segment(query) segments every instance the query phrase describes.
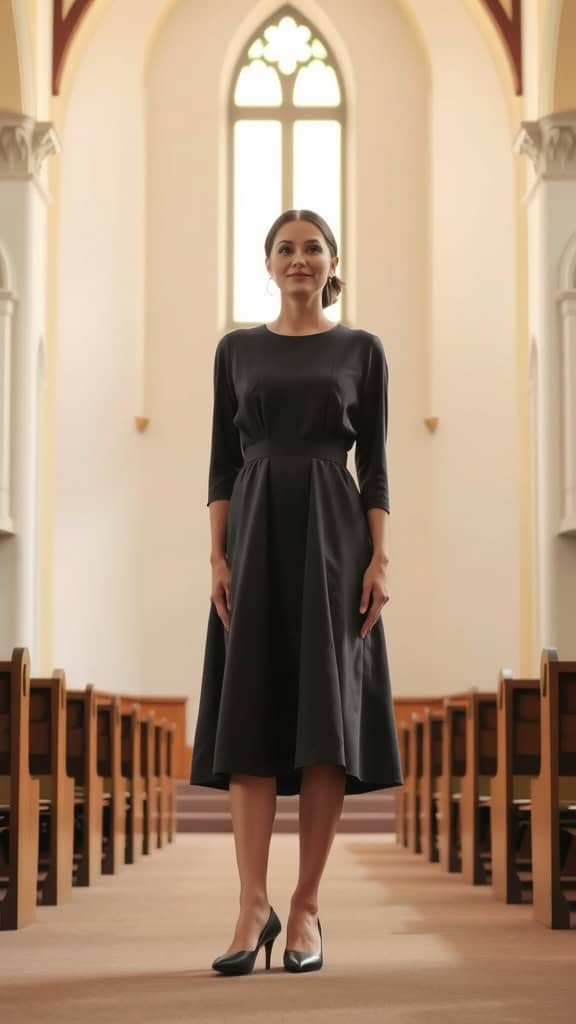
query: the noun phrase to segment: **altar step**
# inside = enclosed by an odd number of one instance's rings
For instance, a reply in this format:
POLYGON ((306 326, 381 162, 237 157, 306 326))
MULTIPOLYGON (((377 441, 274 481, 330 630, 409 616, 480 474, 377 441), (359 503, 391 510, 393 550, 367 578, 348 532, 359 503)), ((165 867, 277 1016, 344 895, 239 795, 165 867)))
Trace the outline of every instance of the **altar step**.
MULTIPOLYGON (((191 786, 184 780, 179 780, 177 784, 176 809, 177 831, 181 833, 201 832, 206 833, 232 832, 229 795, 228 791, 220 791, 206 787, 191 786)), ((370 793, 345 796, 342 816, 336 831, 354 833, 389 833, 395 831, 395 790, 381 790, 370 793)), ((277 809, 274 831, 280 833, 298 833, 298 796, 277 796, 277 809)))

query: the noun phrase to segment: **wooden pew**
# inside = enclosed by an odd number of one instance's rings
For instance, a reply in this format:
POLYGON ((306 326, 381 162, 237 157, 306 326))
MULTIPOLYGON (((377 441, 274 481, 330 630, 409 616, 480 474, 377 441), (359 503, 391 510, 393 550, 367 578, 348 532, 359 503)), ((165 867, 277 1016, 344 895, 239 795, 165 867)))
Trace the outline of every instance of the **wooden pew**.
POLYGON ((66 721, 67 713, 65 675, 61 670, 55 670, 51 678, 32 678, 30 704, 30 770, 40 783, 40 802, 39 899, 44 904, 55 905, 70 897, 73 876, 74 798, 74 778, 66 773, 66 721))
POLYGON ((438 789, 438 808, 437 812, 439 861, 442 868, 449 872, 461 872, 461 838, 460 805, 462 780, 466 767, 466 715, 467 697, 445 698, 444 708, 442 748, 443 764, 438 789))
POLYGON ((130 711, 121 711, 121 768, 126 790, 126 810, 125 833, 126 837, 125 860, 126 864, 133 864, 141 857, 143 845, 143 803, 144 781, 141 771, 141 760, 140 743, 141 737, 140 710, 138 704, 134 704, 130 711))
POLYGON ((510 670, 502 670, 499 674, 497 696, 497 769, 491 783, 491 821, 492 891, 496 899, 509 903, 520 903, 532 899, 531 824, 530 817, 530 779, 538 774, 540 763, 540 679, 514 679, 510 670))
POLYGON ((421 804, 421 848, 425 859, 430 862, 439 862, 438 838, 438 812, 440 779, 442 774, 442 760, 444 712, 433 708, 425 708, 422 726, 422 781, 421 804))
POLYGON ((74 884, 81 886, 91 886, 102 874, 103 778, 97 773, 97 715, 96 692, 90 684, 85 690, 67 690, 67 772, 75 779, 74 873, 74 884))
POLYGON ((0 662, 0 929, 8 930, 21 928, 33 921, 36 913, 39 835, 39 781, 31 776, 29 764, 30 666, 29 654, 27 648, 14 648, 11 660, 0 662))
POLYGON ((475 692, 470 695, 466 711, 466 767, 462 782, 460 806, 462 878, 472 884, 487 884, 491 877, 491 779, 496 774, 497 756, 497 693, 475 692))
POLYGON ((407 723, 401 722, 397 726, 401 762, 404 785, 395 790, 396 839, 398 845, 407 846, 408 841, 407 826, 407 801, 411 783, 410 776, 410 729, 407 723))
POLYGON ((143 854, 148 855, 158 846, 158 808, 154 770, 154 728, 155 716, 154 712, 139 705, 141 772, 143 783, 143 816, 142 849, 143 854))
POLYGON ((166 792, 166 720, 163 719, 154 723, 153 731, 154 735, 154 763, 153 778, 157 811, 157 848, 163 848, 167 843, 166 792))
POLYGON ((541 658, 540 683, 540 771, 531 781, 533 904, 535 919, 552 929, 567 928, 576 925, 576 661, 559 661, 556 649, 544 649, 541 658))
POLYGON ((102 862, 102 874, 116 874, 125 863, 126 784, 121 771, 121 717, 119 696, 97 690, 95 694, 97 718, 97 771, 102 780, 103 795, 102 862))
POLYGON ((422 745, 423 735, 423 725, 421 717, 414 713, 411 716, 409 748, 409 779, 406 796, 406 822, 407 846, 410 851, 416 853, 421 853, 421 809, 422 787, 423 749, 422 745))
POLYGON ((166 765, 165 788, 166 830, 167 838, 170 843, 174 841, 176 826, 176 809, 175 776, 174 771, 175 767, 176 733, 176 723, 168 723, 166 729, 166 765))

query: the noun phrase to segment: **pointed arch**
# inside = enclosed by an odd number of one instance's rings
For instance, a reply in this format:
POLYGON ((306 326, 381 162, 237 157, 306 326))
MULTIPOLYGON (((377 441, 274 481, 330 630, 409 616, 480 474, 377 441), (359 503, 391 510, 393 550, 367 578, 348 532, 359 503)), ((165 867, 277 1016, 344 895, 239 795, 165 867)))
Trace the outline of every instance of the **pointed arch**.
MULTIPOLYGON (((311 208, 327 219, 342 249, 345 232, 343 201, 346 177, 346 92, 337 57, 324 33, 320 32, 311 19, 291 4, 283 4, 256 27, 245 41, 233 66, 228 93, 228 205, 229 241, 227 321, 232 326, 269 319, 276 313, 266 289, 263 240, 272 222, 286 208, 311 208)), ((329 308, 341 318, 340 300, 329 308)))

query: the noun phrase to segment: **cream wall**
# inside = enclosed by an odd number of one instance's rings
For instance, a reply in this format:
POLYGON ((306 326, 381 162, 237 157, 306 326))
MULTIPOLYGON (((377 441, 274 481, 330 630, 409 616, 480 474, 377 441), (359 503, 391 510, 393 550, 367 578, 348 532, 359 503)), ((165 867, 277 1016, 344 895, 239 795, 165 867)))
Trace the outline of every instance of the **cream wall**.
MULTIPOLYGON (((226 99, 224 71, 235 57, 229 41, 240 42, 272 6, 219 0, 208 7, 186 0, 114 0, 97 22, 70 84, 63 134, 57 338, 58 353, 54 575, 54 664, 65 665, 71 684, 189 695, 191 725, 197 706, 210 589, 209 520, 206 505, 214 347, 225 326, 217 317, 222 304, 225 222, 221 176, 226 156, 219 127, 226 99), (142 436, 133 429, 135 414, 151 416, 150 427, 142 436)), ((391 600, 384 613, 395 693, 437 693, 473 684, 492 689, 499 666, 520 664, 516 371, 514 215, 512 133, 501 81, 476 22, 460 0, 435 0, 433 16, 426 0, 368 0, 351 8, 345 0, 334 0, 326 11, 307 3, 300 5, 326 32, 340 58, 351 102, 348 220, 347 278, 352 322, 380 334, 390 362, 391 600), (422 419, 439 416, 438 433, 429 435, 422 419)))
POLYGON ((0 110, 22 111, 22 95, 16 27, 11 3, 5 0, 0 3, 0 110))
MULTIPOLYGON (((142 115, 141 63, 146 37, 145 22, 134 14, 147 4, 122 1, 111 6, 109 16, 98 22, 83 61, 79 65, 60 129, 64 148, 61 161, 56 327, 57 347, 53 585, 53 663, 65 667, 69 684, 79 687, 91 682, 103 689, 140 692, 144 689, 141 604, 143 555, 141 535, 142 439, 133 422, 141 407, 141 352, 143 341, 144 122, 142 115)), ((147 7, 156 15, 161 5, 148 2, 147 7)))
MULTIPOLYGON (((488 45, 466 7, 451 0, 413 0, 412 6, 433 57, 433 84, 431 100, 431 329, 433 414, 440 419, 438 431, 429 444, 432 534, 431 600, 427 640, 418 655, 422 665, 429 661, 435 670, 424 692, 474 685, 494 689, 498 668, 506 664, 517 670, 521 662, 519 582, 520 576, 519 440, 516 410, 516 276, 513 129, 497 68, 489 58, 488 45)), ((402 652, 409 638, 403 628, 395 648, 402 652)), ((419 688, 403 677, 405 691, 419 688)), ((410 606, 410 594, 405 594, 404 611, 410 606)), ((411 557, 408 538, 404 559, 411 557)))

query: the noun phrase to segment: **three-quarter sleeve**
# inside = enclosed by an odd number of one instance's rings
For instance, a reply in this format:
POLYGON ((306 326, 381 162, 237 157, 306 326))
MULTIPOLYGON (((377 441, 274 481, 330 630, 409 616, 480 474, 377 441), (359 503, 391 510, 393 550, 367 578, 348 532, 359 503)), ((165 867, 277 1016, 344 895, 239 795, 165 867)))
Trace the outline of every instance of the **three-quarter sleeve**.
POLYGON ((376 335, 372 335, 367 361, 360 390, 359 407, 359 425, 355 446, 355 466, 361 498, 365 511, 374 507, 379 507, 390 513, 386 449, 388 421, 388 366, 382 342, 376 335))
POLYGON ((230 499, 235 479, 243 464, 243 456, 238 429, 233 421, 237 408, 237 401, 231 372, 228 334, 219 340, 215 351, 213 373, 213 404, 211 450, 208 486, 208 506, 213 500, 230 499))

